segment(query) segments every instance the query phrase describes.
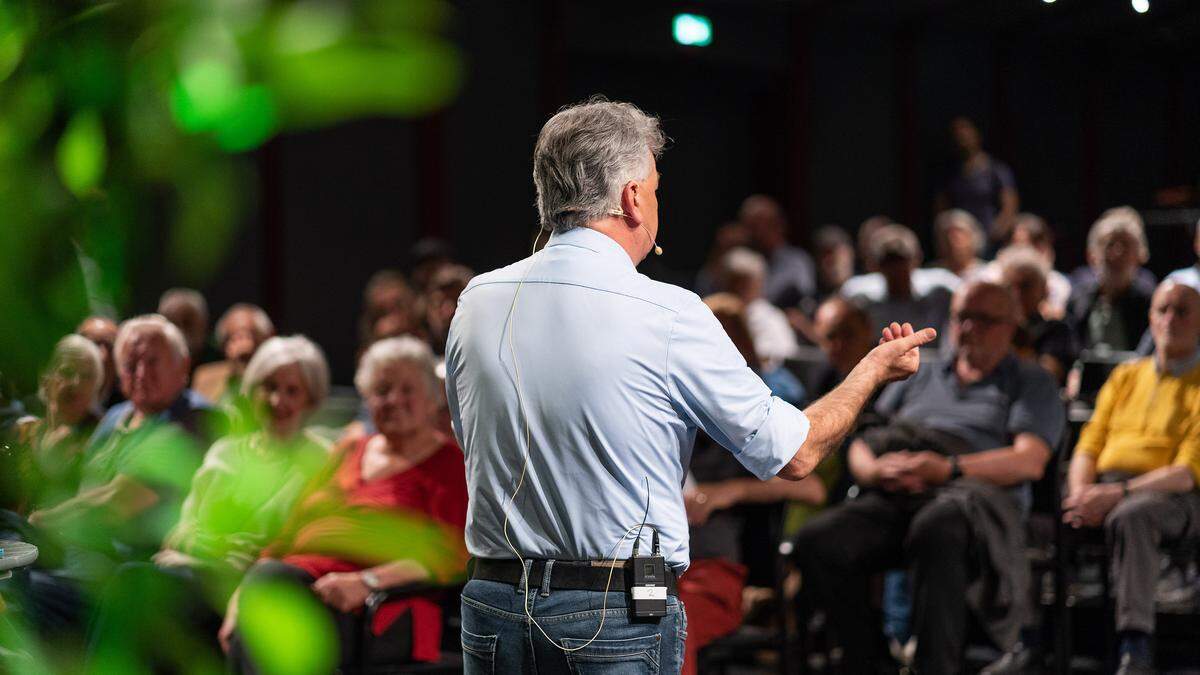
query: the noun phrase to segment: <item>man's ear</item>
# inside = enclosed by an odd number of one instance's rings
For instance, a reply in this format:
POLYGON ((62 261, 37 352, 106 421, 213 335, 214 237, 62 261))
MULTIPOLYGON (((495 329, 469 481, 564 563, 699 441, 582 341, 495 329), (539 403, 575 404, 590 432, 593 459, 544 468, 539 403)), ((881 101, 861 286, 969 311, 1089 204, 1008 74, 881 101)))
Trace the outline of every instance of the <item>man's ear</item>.
POLYGON ((622 189, 621 196, 621 202, 623 211, 633 227, 641 226, 644 219, 640 209, 641 199, 641 187, 638 181, 628 181, 622 189))

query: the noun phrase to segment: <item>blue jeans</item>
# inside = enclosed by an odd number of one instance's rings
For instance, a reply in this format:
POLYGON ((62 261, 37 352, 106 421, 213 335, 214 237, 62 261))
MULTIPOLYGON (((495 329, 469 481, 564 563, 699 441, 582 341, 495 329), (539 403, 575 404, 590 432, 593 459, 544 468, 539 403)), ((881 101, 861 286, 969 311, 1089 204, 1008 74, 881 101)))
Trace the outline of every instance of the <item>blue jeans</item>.
POLYGON ((606 673, 613 675, 678 674, 682 668, 687 619, 683 607, 676 596, 668 596, 667 615, 656 621, 630 619, 625 592, 610 592, 602 630, 596 640, 581 649, 567 652, 559 648, 581 647, 595 634, 602 614, 603 592, 550 589, 542 580, 530 579, 530 598, 525 597, 522 586, 482 580, 469 580, 462 593, 462 642, 466 675, 533 673, 541 675, 606 673), (526 601, 530 612, 548 636, 549 641, 536 626, 530 624, 525 614, 526 601))

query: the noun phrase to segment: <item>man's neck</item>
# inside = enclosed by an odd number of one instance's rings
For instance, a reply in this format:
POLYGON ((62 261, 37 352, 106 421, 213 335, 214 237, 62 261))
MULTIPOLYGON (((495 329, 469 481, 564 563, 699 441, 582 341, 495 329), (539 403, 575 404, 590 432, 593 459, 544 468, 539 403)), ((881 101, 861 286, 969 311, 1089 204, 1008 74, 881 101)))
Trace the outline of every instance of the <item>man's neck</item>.
POLYGON ((956 358, 955 369, 955 373, 961 383, 968 385, 973 384, 985 378, 993 372, 999 364, 1003 357, 991 363, 979 364, 972 363, 965 357, 960 355, 956 358))
POLYGON ((1171 352, 1164 350, 1156 350, 1155 359, 1157 370, 1161 373, 1169 373, 1177 375, 1182 374, 1181 370, 1186 369, 1189 363, 1194 363, 1199 355, 1197 347, 1190 350, 1183 350, 1171 352))
POLYGON ((629 228, 623 219, 616 217, 607 217, 602 219, 590 222, 583 226, 603 234, 613 240, 626 252, 634 266, 638 265, 647 255, 646 242, 650 235, 642 228, 629 228))

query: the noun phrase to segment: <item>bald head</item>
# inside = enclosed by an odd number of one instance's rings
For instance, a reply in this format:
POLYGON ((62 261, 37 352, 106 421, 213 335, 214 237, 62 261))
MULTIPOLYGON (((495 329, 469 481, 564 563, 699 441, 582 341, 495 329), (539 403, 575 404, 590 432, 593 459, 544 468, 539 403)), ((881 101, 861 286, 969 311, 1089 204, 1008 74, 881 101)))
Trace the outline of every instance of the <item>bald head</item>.
POLYGON ((841 375, 846 375, 867 354, 875 343, 876 337, 872 329, 870 318, 862 308, 844 298, 834 296, 820 305, 814 316, 814 328, 819 344, 831 363, 841 375))
POLYGON ((1160 284, 1153 294, 1149 318, 1151 332, 1158 357, 1170 359, 1184 358, 1192 354, 1200 340, 1200 293, 1190 286, 1168 279, 1160 284))
POLYGON ((973 368, 986 374, 991 372, 1010 351, 1018 322, 1018 303, 1007 287, 994 282, 977 280, 964 284, 956 291, 951 304, 951 339, 956 348, 957 358, 964 360, 973 368))

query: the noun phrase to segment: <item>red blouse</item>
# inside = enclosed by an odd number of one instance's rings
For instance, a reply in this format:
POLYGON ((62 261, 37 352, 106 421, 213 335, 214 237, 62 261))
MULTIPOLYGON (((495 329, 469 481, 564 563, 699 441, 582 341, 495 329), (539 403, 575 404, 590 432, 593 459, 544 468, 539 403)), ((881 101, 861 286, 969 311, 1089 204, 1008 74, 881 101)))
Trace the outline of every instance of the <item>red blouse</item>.
MULTIPOLYGON (((463 538, 467 509, 467 493, 463 454, 452 439, 418 465, 392 475, 366 482, 362 478, 362 460, 370 437, 360 439, 338 468, 329 487, 314 494, 299 511, 300 520, 280 559, 304 570, 317 579, 332 572, 353 572, 399 559, 413 559, 429 569, 435 580, 460 576, 465 569, 467 556, 463 538)), ((371 631, 380 636, 405 610, 412 613, 412 657, 418 661, 436 661, 440 653, 442 618, 437 595, 419 595, 387 603, 378 609, 371 631)), ((280 550, 268 554, 279 558, 280 550)))

